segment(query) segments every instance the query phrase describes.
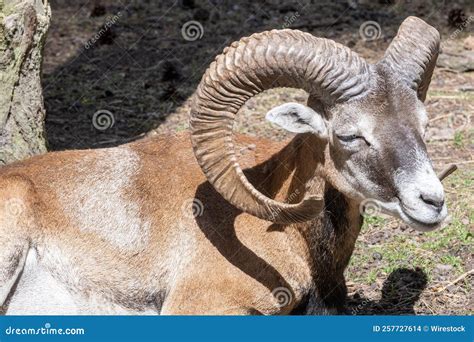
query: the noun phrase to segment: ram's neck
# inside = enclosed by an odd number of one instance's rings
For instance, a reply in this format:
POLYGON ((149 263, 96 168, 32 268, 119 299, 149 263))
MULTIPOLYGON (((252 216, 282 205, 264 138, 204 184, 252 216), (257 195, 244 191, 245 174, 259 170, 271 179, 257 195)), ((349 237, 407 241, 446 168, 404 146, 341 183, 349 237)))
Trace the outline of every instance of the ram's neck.
MULTIPOLYGON (((294 224, 295 229, 287 231, 294 239, 298 239, 299 234, 307 246, 307 251, 297 251, 303 253, 302 257, 307 258, 312 268, 315 289, 319 298, 326 298, 327 302, 343 304, 346 293, 343 272, 346 267, 353 252, 354 246, 362 224, 362 218, 359 212, 359 204, 343 195, 323 178, 324 170, 324 143, 313 136, 304 134, 298 136, 287 146, 287 152, 291 151, 294 159, 292 177, 288 178, 286 187, 280 186, 279 195, 288 201, 294 203, 300 201, 307 192, 325 197, 325 208, 319 217, 309 222, 294 224), (280 195, 284 192, 285 196, 280 195)), ((292 158, 288 157, 287 161, 292 158)))
POLYGON ((312 257, 315 267, 317 273, 324 272, 329 269, 341 276, 348 263, 353 251, 355 242, 359 234, 362 223, 362 218, 359 212, 359 208, 358 204, 350 200, 328 184, 324 195, 325 203, 325 209, 320 220, 311 222, 311 228, 308 233, 312 248, 312 257))

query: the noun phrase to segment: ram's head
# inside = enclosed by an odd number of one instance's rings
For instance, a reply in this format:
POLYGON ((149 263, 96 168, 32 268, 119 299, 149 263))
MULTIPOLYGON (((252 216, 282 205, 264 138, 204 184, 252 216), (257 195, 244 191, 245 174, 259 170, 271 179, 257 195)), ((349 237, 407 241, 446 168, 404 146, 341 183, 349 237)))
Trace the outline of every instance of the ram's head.
POLYGON ((438 54, 440 37, 436 30, 418 18, 410 17, 404 21, 382 60, 375 64, 370 64, 349 49, 332 41, 297 31, 288 30, 264 32, 241 40, 225 50, 208 69, 199 87, 191 115, 192 139, 197 159, 209 180, 226 199, 246 212, 274 222, 285 223, 309 220, 321 211, 322 199, 309 196, 297 204, 281 203, 268 198, 256 190, 246 179, 235 158, 232 136, 232 128, 236 114, 248 98, 266 89, 280 86, 303 88, 310 94, 308 105, 288 104, 272 109, 266 118, 293 133, 311 133, 319 137, 318 142, 325 145, 325 178, 346 196, 361 201, 366 198, 375 199, 383 209, 419 229, 428 230, 438 226, 447 215, 443 188, 428 158, 423 138, 428 120, 423 104, 438 54))

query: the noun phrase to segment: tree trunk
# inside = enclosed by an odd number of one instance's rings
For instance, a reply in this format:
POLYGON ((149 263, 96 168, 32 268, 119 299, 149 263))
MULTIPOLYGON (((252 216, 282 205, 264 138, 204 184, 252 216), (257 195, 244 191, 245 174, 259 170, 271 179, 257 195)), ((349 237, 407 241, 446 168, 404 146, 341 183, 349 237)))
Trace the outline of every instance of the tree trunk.
POLYGON ((44 44, 46 33, 50 23, 51 11, 47 0, 0 0, 0 164, 6 164, 16 160, 20 160, 32 155, 46 152, 46 141, 44 135, 44 122, 45 112, 42 93, 41 80, 42 49, 44 44))

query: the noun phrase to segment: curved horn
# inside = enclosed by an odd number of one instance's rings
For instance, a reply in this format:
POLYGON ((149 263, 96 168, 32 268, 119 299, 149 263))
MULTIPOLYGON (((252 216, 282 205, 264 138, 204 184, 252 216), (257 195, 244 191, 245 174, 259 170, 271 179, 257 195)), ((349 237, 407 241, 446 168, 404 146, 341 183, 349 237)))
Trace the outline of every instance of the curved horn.
POLYGON ((278 87, 289 87, 302 88, 326 103, 334 103, 367 93, 371 70, 365 61, 346 47, 329 40, 315 37, 309 34, 292 30, 273 30, 246 37, 226 48, 209 67, 199 84, 191 111, 191 138, 196 158, 209 181, 222 196, 236 207, 259 218, 282 224, 309 220, 320 213, 323 203, 320 197, 307 197, 297 204, 291 204, 278 202, 263 195, 247 180, 238 163, 235 155, 232 131, 236 114, 249 98, 267 89, 278 87))
POLYGON ((417 91, 418 97, 421 101, 425 100, 428 89, 439 52, 440 42, 440 34, 436 29, 417 17, 408 17, 401 25, 396 36, 386 51, 382 62, 389 66, 392 70, 402 77, 405 82, 413 89, 417 91))

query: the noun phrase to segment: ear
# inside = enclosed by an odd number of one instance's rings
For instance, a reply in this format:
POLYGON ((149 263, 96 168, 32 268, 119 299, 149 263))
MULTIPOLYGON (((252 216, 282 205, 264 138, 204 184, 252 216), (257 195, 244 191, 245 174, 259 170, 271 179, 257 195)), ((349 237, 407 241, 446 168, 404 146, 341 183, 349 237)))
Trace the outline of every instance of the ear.
POLYGON ((287 103, 276 107, 269 111, 266 115, 267 120, 293 133, 303 133, 310 132, 322 138, 327 138, 327 128, 323 118, 319 114, 309 107, 298 103, 287 103))
POLYGON ((439 33, 436 29, 417 17, 408 17, 401 25, 396 36, 387 49, 381 63, 385 64, 402 78, 407 85, 416 91, 419 99, 424 102, 439 52, 440 41, 440 37, 439 33))

